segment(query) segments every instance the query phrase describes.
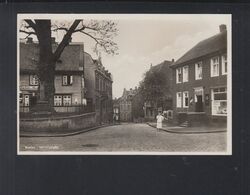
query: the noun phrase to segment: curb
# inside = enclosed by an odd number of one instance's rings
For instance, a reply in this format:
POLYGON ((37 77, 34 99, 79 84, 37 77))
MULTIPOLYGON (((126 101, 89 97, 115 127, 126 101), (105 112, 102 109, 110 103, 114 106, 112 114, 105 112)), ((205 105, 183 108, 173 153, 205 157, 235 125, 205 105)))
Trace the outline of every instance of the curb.
MULTIPOLYGON (((227 132, 227 130, 220 130, 204 131, 180 131, 176 130, 169 128, 171 129, 160 129, 162 130, 170 133, 183 134, 195 134, 210 133, 216 133, 227 132)), ((157 127, 151 124, 147 123, 148 125, 154 128, 155 128, 157 127)), ((183 128, 178 128, 181 129, 183 128)))
POLYGON ((115 124, 111 125, 102 125, 98 126, 85 129, 81 129, 81 130, 76 129, 74 132, 62 133, 56 132, 58 133, 21 133, 20 131, 20 137, 64 137, 68 136, 75 135, 83 133, 94 130, 105 127, 118 125, 120 124, 115 124))

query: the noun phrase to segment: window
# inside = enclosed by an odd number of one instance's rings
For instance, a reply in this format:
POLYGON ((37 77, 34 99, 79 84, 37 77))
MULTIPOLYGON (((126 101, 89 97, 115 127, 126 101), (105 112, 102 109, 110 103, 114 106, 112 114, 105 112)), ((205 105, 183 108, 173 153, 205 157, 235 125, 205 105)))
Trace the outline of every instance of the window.
POLYGON ((219 57, 214 57, 216 58, 212 58, 211 61, 211 77, 219 76, 219 57))
POLYGON ((70 106, 71 104, 71 96, 69 95, 64 95, 63 98, 63 102, 64 106, 70 106))
POLYGON ((189 104, 189 95, 188 91, 184 92, 183 93, 183 106, 184 108, 188 108, 189 104))
POLYGON ((30 85, 37 86, 39 84, 39 80, 37 75, 30 75, 29 80, 30 78, 30 85))
POLYGON ((72 99, 71 95, 55 95, 54 98, 54 106, 71 106, 72 104, 72 100, 70 99, 72 99))
POLYGON ((181 106, 182 99, 181 96, 181 92, 177 92, 177 102, 176 100, 177 104, 176 104, 179 109, 181 106))
POLYGON ((62 106, 62 96, 55 95, 54 98, 54 106, 62 106))
POLYGON ((195 64, 195 80, 199 80, 202 79, 202 62, 199 62, 195 64))
POLYGON ((212 115, 227 115, 227 95, 226 88, 224 87, 220 88, 218 88, 212 89, 212 115))
POLYGON ((183 69, 183 82, 188 82, 188 66, 184 66, 183 69))
POLYGON ((222 75, 228 74, 227 73, 227 55, 225 54, 226 55, 222 55, 222 75))
POLYGON ((62 84, 65 86, 74 84, 73 83, 73 76, 71 75, 63 75, 62 84))
POLYGON ((181 72, 181 68, 177 68, 176 71, 176 83, 181 83, 181 75, 182 77, 181 72))

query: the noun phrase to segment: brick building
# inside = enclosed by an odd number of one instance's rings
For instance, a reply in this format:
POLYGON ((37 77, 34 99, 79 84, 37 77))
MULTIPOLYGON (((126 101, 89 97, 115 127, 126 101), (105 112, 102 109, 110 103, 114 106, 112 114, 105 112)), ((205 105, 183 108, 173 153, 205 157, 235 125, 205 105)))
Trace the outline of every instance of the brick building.
POLYGON ((96 113, 96 118, 98 123, 106 123, 111 122, 113 117, 112 94, 112 85, 113 81, 111 73, 106 70, 102 63, 100 59, 96 60, 92 59, 91 55, 85 52, 84 53, 84 66, 85 88, 85 94, 87 102, 87 106, 88 105, 94 109, 96 113))
POLYGON ((124 88, 122 96, 119 99, 119 103, 120 107, 119 112, 120 110, 120 121, 129 122, 131 122, 133 120, 132 111, 132 102, 133 98, 137 91, 137 88, 134 89, 130 88, 130 90, 126 90, 126 88, 124 88))
POLYGON ((220 25, 220 32, 213 36, 200 42, 187 52, 170 67, 173 69, 173 95, 174 119, 180 123, 185 123, 188 125, 192 125, 209 122, 210 121, 226 121, 227 113, 227 31, 225 25, 220 25))
MULTIPOLYGON (((54 102, 54 108, 56 112, 74 112, 78 111, 81 107, 85 105, 86 101, 84 95, 84 88, 83 55, 83 44, 78 44, 70 43, 65 48, 56 64, 55 78, 54 83, 55 87, 54 102)), ((20 112, 28 112, 32 111, 32 107, 37 103, 39 92, 39 80, 37 75, 39 52, 38 42, 33 42, 32 38, 28 38, 27 42, 20 42, 20 69, 19 98, 20 112)), ((52 46, 54 50, 57 45, 54 38, 52 40, 52 46)))

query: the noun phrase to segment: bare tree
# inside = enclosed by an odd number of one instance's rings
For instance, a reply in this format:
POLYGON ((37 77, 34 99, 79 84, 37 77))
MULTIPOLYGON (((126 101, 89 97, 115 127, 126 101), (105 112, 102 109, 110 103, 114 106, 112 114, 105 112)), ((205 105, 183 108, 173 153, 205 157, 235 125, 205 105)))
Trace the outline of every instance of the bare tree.
POLYGON ((95 41, 95 48, 96 53, 99 49, 103 49, 106 53, 111 54, 117 54, 118 49, 117 44, 112 40, 117 34, 118 31, 116 27, 117 25, 114 21, 100 20, 102 21, 95 20, 91 20, 87 21, 78 19, 71 22, 64 21, 38 20, 24 19, 21 23, 19 32, 28 35, 24 38, 34 35, 37 37, 39 46, 38 76, 40 81, 39 100, 42 101, 48 102, 48 108, 52 110, 53 106, 53 99, 55 90, 54 83, 55 68, 57 60, 59 59, 64 49, 68 44, 71 38, 73 33, 81 33, 89 37, 95 41), (63 31, 65 34, 55 50, 53 52, 52 43, 52 32, 63 31))

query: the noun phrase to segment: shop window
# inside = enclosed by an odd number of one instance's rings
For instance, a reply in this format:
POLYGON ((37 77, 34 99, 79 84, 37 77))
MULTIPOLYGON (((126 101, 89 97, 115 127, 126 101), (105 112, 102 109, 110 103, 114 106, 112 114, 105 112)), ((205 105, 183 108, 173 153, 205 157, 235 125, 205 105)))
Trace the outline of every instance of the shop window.
POLYGON ((212 58, 211 61, 211 67, 210 65, 211 71, 211 77, 219 76, 219 57, 214 57, 216 58, 212 58))
POLYGON ((37 86, 39 84, 39 80, 37 75, 30 75, 29 79, 30 83, 29 81, 30 85, 35 86, 37 86))
POLYGON ((188 91, 184 92, 183 93, 183 106, 184 108, 188 108, 189 104, 189 95, 188 91))
POLYGON ((62 85, 67 86, 68 85, 72 85, 73 83, 73 76, 71 75, 63 75, 62 78, 62 85))
POLYGON ((212 89, 212 114, 215 115, 227 115, 227 94, 225 86, 224 88, 220 88, 212 89))
POLYGON ((177 104, 177 107, 180 108, 181 106, 182 99, 181 96, 181 92, 177 92, 177 102, 176 100, 177 104))
POLYGON ((225 54, 226 55, 222 55, 222 75, 228 74, 227 73, 227 55, 225 54))
POLYGON ((188 66, 184 66, 183 69, 183 82, 188 82, 188 66))
POLYGON ((176 83, 181 83, 181 76, 182 78, 181 72, 181 68, 177 68, 176 71, 176 83))
POLYGON ((195 64, 195 80, 199 80, 202 79, 202 62, 199 62, 195 64))

